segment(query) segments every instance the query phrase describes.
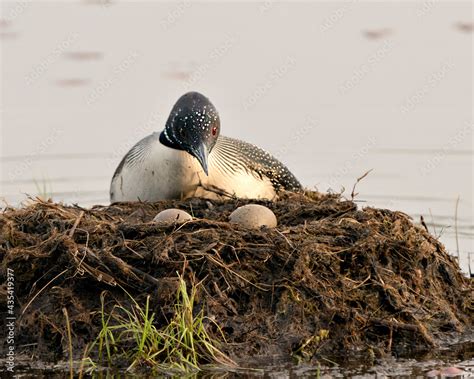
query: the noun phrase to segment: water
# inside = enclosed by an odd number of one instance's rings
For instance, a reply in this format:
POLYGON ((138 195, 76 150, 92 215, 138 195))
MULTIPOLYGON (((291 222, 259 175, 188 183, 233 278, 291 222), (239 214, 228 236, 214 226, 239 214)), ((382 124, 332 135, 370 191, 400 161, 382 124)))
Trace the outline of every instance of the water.
POLYGON ((359 204, 406 211, 418 222, 422 214, 431 231, 455 254, 460 250, 462 270, 468 271, 468 252, 474 252, 473 189, 472 3, 416 2, 280 3, 276 2, 252 3, 126 2, 97 0, 79 2, 3 2, 0 32, 2 87, 0 195, 5 202, 16 206, 29 195, 48 194, 56 200, 88 206, 108 203, 108 188, 113 171, 126 151, 143 136, 161 129, 175 100, 188 89, 206 93, 221 112, 223 134, 247 140, 267 149, 285 162, 306 187, 350 193, 357 178, 372 168, 371 173, 356 186, 359 204))
MULTIPOLYGON (((455 353, 450 351, 444 359, 433 358, 422 361, 413 359, 400 359, 388 358, 377 362, 372 365, 368 365, 353 361, 346 363, 346 366, 341 366, 333 362, 322 359, 319 367, 302 364, 297 364, 282 361, 279 357, 265 357, 265 359, 256 359, 252 362, 248 362, 238 369, 227 369, 216 367, 203 367, 203 371, 199 373, 186 375, 187 378, 270 378, 274 379, 295 378, 342 378, 365 379, 394 378, 418 378, 433 377, 434 371, 440 371, 455 367, 462 371, 459 375, 451 377, 465 379, 474 377, 474 359, 465 357, 472 354, 473 350, 455 353)), ((19 378, 63 378, 69 376, 69 362, 60 362, 53 365, 46 365, 42 363, 26 362, 17 367, 15 371, 19 378)), ((89 376, 96 379, 109 378, 117 378, 128 379, 166 377, 163 375, 125 372, 103 368, 89 376)), ((75 367, 77 373, 80 369, 80 363, 76 362, 75 367)), ((176 373, 173 377, 177 377, 176 373)))

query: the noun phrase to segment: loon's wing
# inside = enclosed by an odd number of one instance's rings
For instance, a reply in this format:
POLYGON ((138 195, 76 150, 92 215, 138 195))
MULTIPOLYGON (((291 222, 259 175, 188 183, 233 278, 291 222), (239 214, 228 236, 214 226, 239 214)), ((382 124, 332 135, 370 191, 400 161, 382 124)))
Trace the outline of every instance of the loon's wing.
POLYGON ((233 138, 222 136, 219 137, 211 153, 222 170, 230 175, 237 170, 242 170, 255 176, 262 179, 265 177, 269 179, 277 191, 281 189, 292 191, 298 191, 302 189, 301 185, 294 175, 288 169, 288 168, 270 154, 262 149, 249 143, 233 138))
POLYGON ((125 166, 132 166, 144 160, 150 151, 154 143, 159 142, 159 133, 153 133, 136 143, 127 153, 123 158, 116 169, 112 178, 112 181, 120 174, 125 166))

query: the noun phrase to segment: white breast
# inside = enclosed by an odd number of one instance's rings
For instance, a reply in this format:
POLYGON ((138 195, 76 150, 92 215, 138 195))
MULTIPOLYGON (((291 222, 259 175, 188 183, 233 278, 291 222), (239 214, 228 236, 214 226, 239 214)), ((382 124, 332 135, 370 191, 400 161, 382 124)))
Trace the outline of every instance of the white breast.
POLYGON ((128 154, 133 154, 141 142, 145 147, 141 156, 130 162, 124 163, 112 180, 110 192, 112 202, 123 201, 154 201, 170 199, 181 199, 193 196, 199 183, 199 177, 205 175, 196 159, 186 152, 166 147, 159 142, 159 135, 154 134, 139 142, 128 154))

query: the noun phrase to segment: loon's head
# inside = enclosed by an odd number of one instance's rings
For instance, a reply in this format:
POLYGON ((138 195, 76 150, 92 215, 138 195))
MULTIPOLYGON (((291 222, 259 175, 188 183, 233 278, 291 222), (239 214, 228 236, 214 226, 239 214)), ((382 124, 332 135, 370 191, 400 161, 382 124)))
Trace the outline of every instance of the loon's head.
POLYGON ((207 176, 208 174, 208 156, 216 142, 220 132, 220 121, 218 113, 216 109, 209 99, 197 92, 188 92, 179 98, 174 106, 166 123, 165 128, 160 136, 160 140, 165 146, 185 151, 197 158, 207 176))

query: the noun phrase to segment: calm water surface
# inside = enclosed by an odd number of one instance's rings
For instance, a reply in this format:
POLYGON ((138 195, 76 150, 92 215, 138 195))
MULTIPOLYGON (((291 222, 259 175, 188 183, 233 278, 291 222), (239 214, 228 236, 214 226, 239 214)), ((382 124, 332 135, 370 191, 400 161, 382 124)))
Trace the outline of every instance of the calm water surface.
POLYGON ((26 2, 3 2, 0 35, 2 77, 0 195, 7 204, 18 205, 29 195, 46 194, 58 201, 83 205, 107 204, 110 179, 120 159, 135 142, 151 132, 161 130, 175 100, 187 90, 197 90, 208 95, 220 111, 223 134, 240 138, 265 148, 286 163, 305 186, 323 191, 342 191, 349 196, 356 179, 372 168, 371 173, 357 185, 359 205, 403 210, 418 222, 422 214, 431 231, 439 237, 454 255, 460 250, 462 270, 468 271, 468 252, 474 252, 473 189, 472 3, 431 2, 369 3, 237 3, 145 2, 26 2))

